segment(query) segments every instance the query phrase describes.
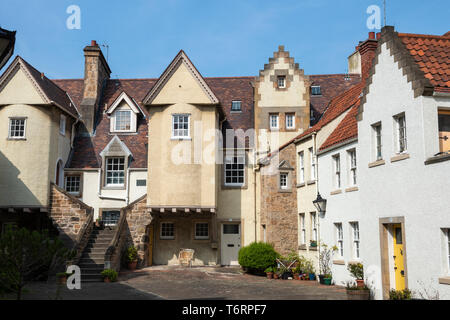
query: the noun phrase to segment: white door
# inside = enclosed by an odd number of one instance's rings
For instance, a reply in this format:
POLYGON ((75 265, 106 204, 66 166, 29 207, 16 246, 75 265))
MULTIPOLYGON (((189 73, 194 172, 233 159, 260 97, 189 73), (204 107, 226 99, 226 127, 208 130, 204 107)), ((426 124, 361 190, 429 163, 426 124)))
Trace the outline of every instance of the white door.
POLYGON ((221 245, 221 265, 238 265, 238 253, 240 249, 241 245, 240 224, 234 223, 228 223, 222 224, 221 245))

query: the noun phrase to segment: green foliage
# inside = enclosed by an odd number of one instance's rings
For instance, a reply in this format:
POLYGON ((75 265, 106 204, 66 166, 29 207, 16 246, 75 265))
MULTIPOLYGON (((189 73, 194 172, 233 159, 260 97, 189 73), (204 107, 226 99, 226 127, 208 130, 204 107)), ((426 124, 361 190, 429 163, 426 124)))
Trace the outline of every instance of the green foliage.
POLYGON ((355 284, 357 283, 351 282, 347 282, 346 287, 347 290, 370 290, 370 288, 366 285, 362 286, 364 287, 359 287, 355 284))
POLYGON ((408 289, 399 290, 391 289, 389 293, 389 299, 392 300, 411 300, 412 298, 412 292, 408 289))
POLYGON ((274 249, 272 245, 267 243, 261 242, 254 242, 249 245, 241 248, 238 255, 238 262, 247 272, 252 273, 261 273, 269 267, 274 266, 279 255, 274 249))
POLYGON ((106 269, 102 271, 101 274, 104 278, 108 278, 112 281, 110 282, 115 282, 117 280, 118 274, 115 270, 111 269, 106 269))
POLYGON ((268 267, 267 269, 266 267, 265 273, 272 273, 276 271, 276 268, 272 267, 268 267))
POLYGON ((127 261, 129 262, 133 262, 137 260, 138 252, 136 247, 132 246, 129 246, 127 250, 127 261))
POLYGON ((321 247, 319 257, 319 264, 320 274, 328 276, 329 275, 331 275, 331 266, 332 258, 334 254, 334 252, 338 250, 339 249, 335 246, 329 248, 326 244, 322 244, 321 247))
POLYGON ((49 274, 51 270, 67 261, 72 252, 65 248, 62 242, 58 238, 54 239, 50 238, 47 231, 40 232, 34 231, 30 231, 24 228, 20 229, 9 227, 0 237, 0 276, 1 290, 9 292, 13 292, 17 294, 17 300, 21 299, 23 289, 27 283, 45 275, 49 274))
POLYGON ((361 263, 357 263, 355 264, 349 264, 347 267, 348 270, 352 276, 358 280, 362 280, 364 279, 364 275, 363 266, 361 263))
POLYGON ((303 272, 307 274, 315 274, 315 270, 313 262, 311 260, 305 259, 304 262, 303 272))

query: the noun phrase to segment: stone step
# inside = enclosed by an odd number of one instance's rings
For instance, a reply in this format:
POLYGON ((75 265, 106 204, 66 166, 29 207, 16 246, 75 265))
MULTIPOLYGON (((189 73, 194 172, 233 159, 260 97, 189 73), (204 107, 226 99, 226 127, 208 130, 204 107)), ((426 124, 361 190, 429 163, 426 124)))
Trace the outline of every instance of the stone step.
POLYGON ((104 269, 104 267, 87 267, 85 268, 80 268, 81 270, 81 274, 100 274, 104 269))
POLYGON ((87 258, 94 259, 103 259, 105 255, 104 251, 103 253, 88 253, 84 252, 81 257, 83 259, 89 259, 87 258))
POLYGON ((100 273, 95 273, 93 274, 82 274, 81 277, 81 281, 84 282, 102 282, 103 280, 103 278, 100 273))
POLYGON ((88 244, 87 246, 86 244, 85 250, 101 250, 105 253, 109 246, 110 245, 106 245, 102 244, 103 245, 88 244))
POLYGON ((105 254, 106 252, 106 247, 105 249, 96 247, 89 247, 91 248, 86 248, 83 252, 83 254, 87 253, 98 254, 105 254))
POLYGON ((111 239, 107 240, 109 239, 89 239, 88 242, 88 244, 94 244, 109 245, 111 241, 111 239))
POLYGON ((78 266, 79 266, 81 270, 90 269, 104 269, 104 265, 103 263, 85 262, 83 263, 79 263, 78 266))
POLYGON ((102 258, 81 258, 80 260, 80 264, 86 264, 90 263, 95 264, 104 264, 104 256, 100 257, 102 258))

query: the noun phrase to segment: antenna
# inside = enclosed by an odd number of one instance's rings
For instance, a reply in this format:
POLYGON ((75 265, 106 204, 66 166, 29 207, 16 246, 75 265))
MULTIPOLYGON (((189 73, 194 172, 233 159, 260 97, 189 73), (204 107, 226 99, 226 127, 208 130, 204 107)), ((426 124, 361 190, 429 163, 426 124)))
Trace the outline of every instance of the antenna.
POLYGON ((384 8, 384 26, 386 26, 386 0, 383 0, 384 8))
POLYGON ((108 62, 109 54, 109 45, 107 44, 101 44, 101 46, 106 48, 107 52, 107 56, 106 59, 108 63, 109 61, 108 62))

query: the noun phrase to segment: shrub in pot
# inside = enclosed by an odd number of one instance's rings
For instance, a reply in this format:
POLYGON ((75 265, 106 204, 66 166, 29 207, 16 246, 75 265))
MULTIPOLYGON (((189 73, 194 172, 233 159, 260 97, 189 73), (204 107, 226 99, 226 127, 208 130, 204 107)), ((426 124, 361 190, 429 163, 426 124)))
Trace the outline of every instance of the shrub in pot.
POLYGON ((137 248, 133 246, 129 246, 127 250, 127 255, 128 269, 131 270, 135 270, 137 265, 138 260, 137 257, 138 255, 137 248))
POLYGON ((101 274, 103 276, 104 282, 110 283, 108 282, 114 282, 117 280, 118 274, 115 270, 111 269, 106 269, 102 271, 101 274))
POLYGON ((325 244, 322 244, 321 247, 319 257, 319 267, 320 271, 319 278, 321 284, 331 284, 331 268, 332 258, 334 254, 334 252, 338 250, 337 246, 329 247, 325 244), (330 279, 328 280, 325 279, 330 279))
POLYGON ((241 266, 245 270, 249 273, 260 274, 264 274, 264 271, 269 267, 276 265, 276 260, 280 255, 276 252, 271 244, 262 242, 254 242, 249 245, 242 247, 239 251, 238 257, 238 261, 241 266))
POLYGON ((268 267, 265 271, 268 279, 273 279, 274 273, 274 268, 272 267, 268 267))
POLYGON ((300 264, 297 264, 297 265, 293 270, 294 279, 296 280, 300 280, 300 275, 302 274, 302 270, 300 264))
POLYGON ((347 267, 348 270, 352 276, 353 277, 356 279, 357 286, 361 288, 364 287, 364 276, 363 265, 360 263, 355 263, 353 264, 349 264, 347 267))

